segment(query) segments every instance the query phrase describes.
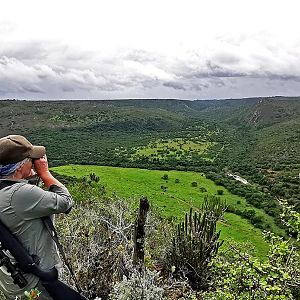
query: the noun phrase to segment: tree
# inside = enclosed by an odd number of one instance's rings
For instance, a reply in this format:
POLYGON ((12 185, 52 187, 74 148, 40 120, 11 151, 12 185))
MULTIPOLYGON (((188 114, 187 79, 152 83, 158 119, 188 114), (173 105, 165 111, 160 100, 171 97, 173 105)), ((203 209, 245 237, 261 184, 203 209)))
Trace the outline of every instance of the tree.
POLYGON ((203 187, 201 187, 199 188, 200 192, 204 193, 207 192, 207 189, 203 187))

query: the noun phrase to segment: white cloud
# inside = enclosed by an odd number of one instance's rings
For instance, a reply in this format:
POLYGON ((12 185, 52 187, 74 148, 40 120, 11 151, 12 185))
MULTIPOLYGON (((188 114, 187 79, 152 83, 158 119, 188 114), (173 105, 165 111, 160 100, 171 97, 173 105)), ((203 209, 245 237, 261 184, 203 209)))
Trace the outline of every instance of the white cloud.
POLYGON ((281 1, 199 0, 180 1, 180 0, 148 1, 144 0, 76 1, 65 1, 11 0, 3 3, 0 13, 0 97, 27 98, 33 97, 50 98, 54 97, 93 98, 160 97, 205 98, 265 95, 300 93, 299 83, 300 77, 300 28, 298 24, 298 13, 300 6, 297 1, 289 0, 281 1))

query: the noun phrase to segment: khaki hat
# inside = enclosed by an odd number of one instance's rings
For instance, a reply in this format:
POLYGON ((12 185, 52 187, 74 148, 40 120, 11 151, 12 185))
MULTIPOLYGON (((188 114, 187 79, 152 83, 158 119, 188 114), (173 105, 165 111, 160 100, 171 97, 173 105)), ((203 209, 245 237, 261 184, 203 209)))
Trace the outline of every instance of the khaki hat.
POLYGON ((30 143, 26 138, 20 135, 9 135, 0 139, 0 164, 5 165, 12 163, 16 163, 21 161, 26 158, 41 158, 46 152, 45 146, 35 146, 30 143))

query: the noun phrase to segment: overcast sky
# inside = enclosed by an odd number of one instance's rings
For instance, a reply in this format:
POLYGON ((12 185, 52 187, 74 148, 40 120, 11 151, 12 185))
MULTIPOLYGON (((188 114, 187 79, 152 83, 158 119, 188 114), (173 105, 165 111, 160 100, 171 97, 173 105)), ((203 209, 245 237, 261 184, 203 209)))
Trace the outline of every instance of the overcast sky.
POLYGON ((2 0, 0 14, 0 99, 12 98, 25 99, 99 99, 132 98, 170 98, 193 99, 236 98, 253 96, 300 95, 300 1, 252 0, 87 0, 8 0, 2 0))

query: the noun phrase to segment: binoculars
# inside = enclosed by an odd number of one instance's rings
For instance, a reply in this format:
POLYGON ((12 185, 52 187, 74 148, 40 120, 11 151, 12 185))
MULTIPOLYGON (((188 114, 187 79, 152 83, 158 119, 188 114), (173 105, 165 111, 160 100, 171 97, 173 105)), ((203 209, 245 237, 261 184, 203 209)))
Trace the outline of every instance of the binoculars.
POLYGON ((7 271, 10 273, 13 280, 14 284, 18 285, 20 288, 24 288, 28 283, 27 281, 21 272, 21 270, 19 270, 17 266, 12 263, 9 257, 5 254, 5 250, 1 244, 0 249, 0 267, 2 266, 6 267, 7 271))

